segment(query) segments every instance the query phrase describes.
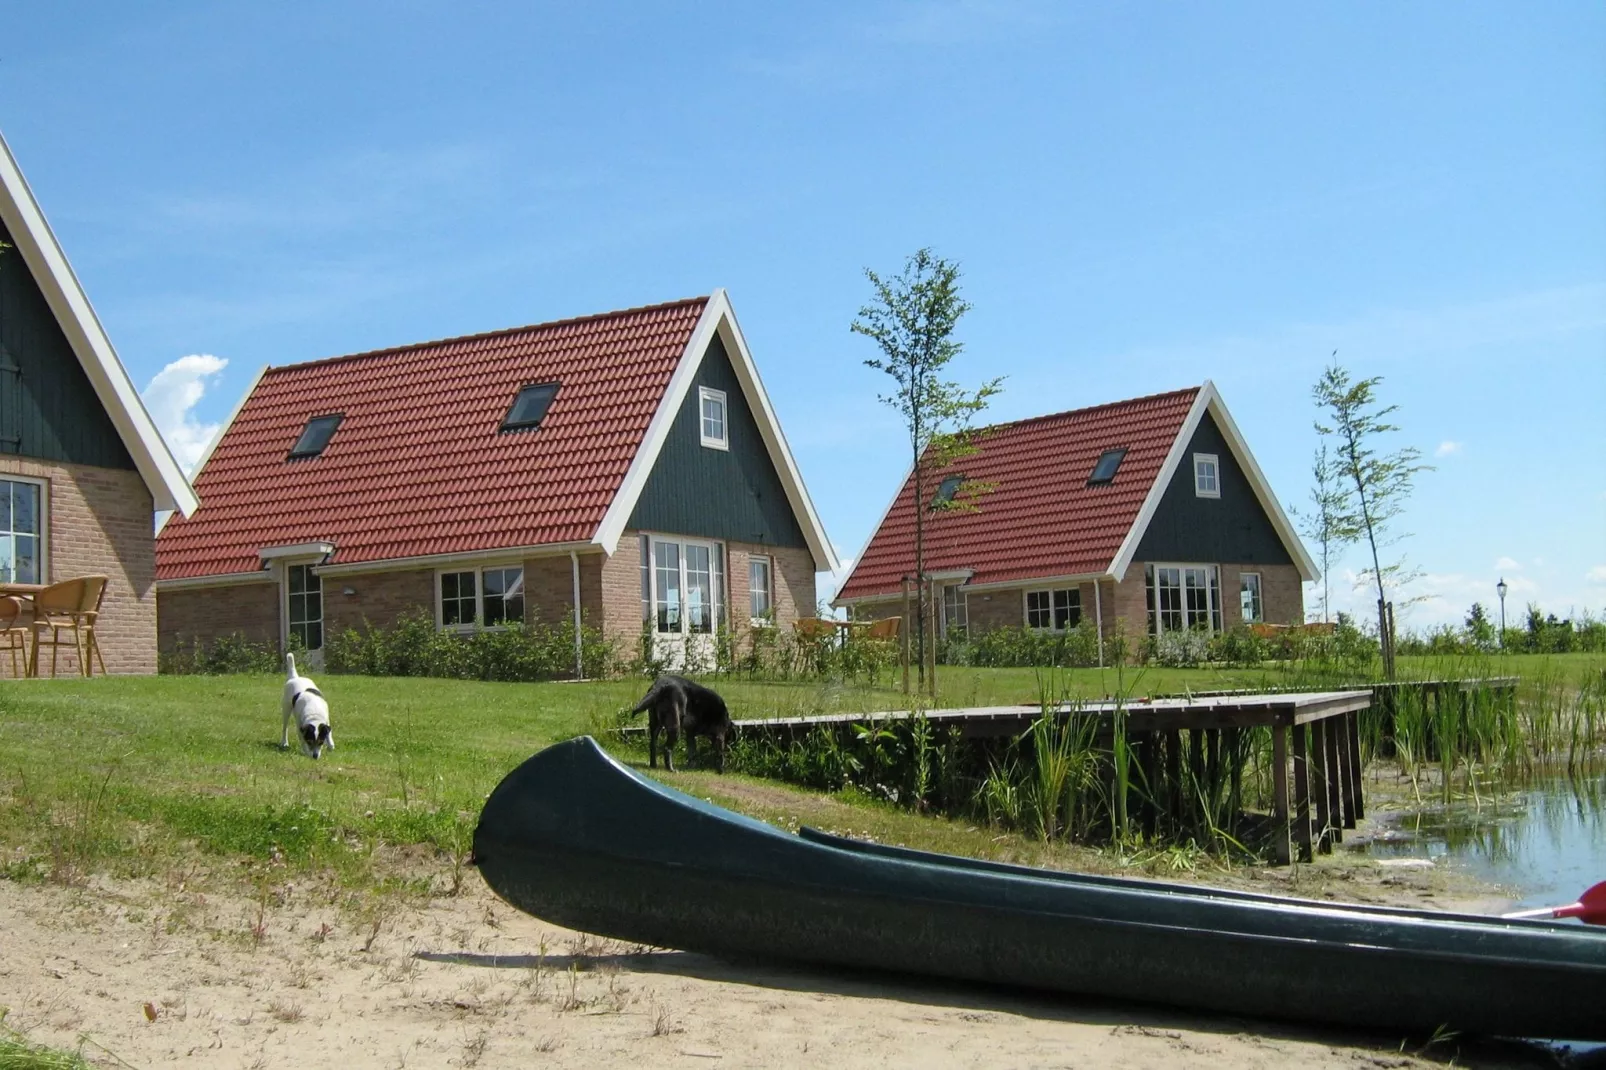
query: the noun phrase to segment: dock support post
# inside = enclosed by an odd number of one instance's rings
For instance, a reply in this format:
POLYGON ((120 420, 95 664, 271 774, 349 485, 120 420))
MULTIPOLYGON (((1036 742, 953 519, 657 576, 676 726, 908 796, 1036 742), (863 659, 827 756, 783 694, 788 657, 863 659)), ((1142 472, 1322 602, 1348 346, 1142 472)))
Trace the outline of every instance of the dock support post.
POLYGON ((1327 779, 1329 769, 1325 736, 1319 720, 1308 725, 1311 748, 1309 768, 1314 806, 1317 843, 1316 848, 1319 853, 1330 853, 1332 841, 1332 815, 1330 806, 1327 779))
POLYGON ((1160 781, 1160 748, 1163 735, 1157 731, 1141 733, 1140 743, 1141 751, 1141 763, 1146 784, 1145 799, 1143 810, 1143 826, 1144 834, 1152 838, 1159 830, 1161 803, 1158 793, 1160 781))
POLYGON ((1331 716, 1320 720, 1320 730, 1324 740, 1325 759, 1324 776, 1328 805, 1328 821, 1332 843, 1342 843, 1344 821, 1342 757, 1336 720, 1331 716))
POLYGON ((1355 816, 1357 820, 1364 819, 1365 815, 1363 784, 1363 766, 1359 730, 1360 711, 1353 711, 1345 715, 1345 727, 1350 739, 1351 768, 1350 772, 1355 816))
POLYGON ((1274 825, 1275 829, 1273 846, 1274 860, 1277 864, 1287 865, 1290 860, 1288 786, 1288 759, 1287 730, 1282 724, 1273 724, 1272 728, 1273 750, 1274 825))
POLYGON ((1189 767, 1192 784, 1192 790, 1186 794, 1189 808, 1195 811, 1191 824, 1196 831, 1203 834, 1206 802, 1204 791, 1205 785, 1204 730, 1192 727, 1189 731, 1189 748, 1190 752, 1189 767))
POLYGON ((1225 729, 1223 744, 1229 764, 1228 820, 1233 824, 1233 832, 1236 836, 1242 805, 1242 766, 1239 745, 1242 730, 1238 728, 1225 729))
POLYGON ((1343 825, 1347 830, 1356 828, 1355 797, 1352 773, 1351 739, 1347 727, 1347 715, 1326 718, 1325 723, 1330 725, 1338 756, 1336 774, 1343 825))
POLYGON ((1311 805, 1307 725, 1297 724, 1292 727, 1294 782, 1294 838, 1299 862, 1312 862, 1311 805))
POLYGON ((1174 832, 1180 827, 1182 818, 1181 755, 1182 740, 1180 731, 1172 729, 1166 732, 1166 768, 1167 790, 1166 808, 1169 814, 1170 830, 1174 832))

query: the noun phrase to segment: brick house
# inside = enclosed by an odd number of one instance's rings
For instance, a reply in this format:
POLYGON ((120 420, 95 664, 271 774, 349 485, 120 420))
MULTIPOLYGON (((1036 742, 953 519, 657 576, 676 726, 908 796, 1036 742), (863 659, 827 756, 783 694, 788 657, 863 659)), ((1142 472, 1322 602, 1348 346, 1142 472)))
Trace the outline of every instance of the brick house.
MULTIPOLYGON (((1314 566, 1212 383, 1193 388, 997 425, 979 439, 980 451, 928 476, 921 497, 926 501, 925 560, 927 575, 941 587, 940 629, 983 630, 1008 626, 1059 632, 1090 619, 1106 641, 1119 626, 1128 640, 1191 629, 1218 631, 1246 622, 1295 624, 1303 622, 1303 583, 1318 577, 1314 566), (932 508, 938 497, 965 496, 966 481, 997 485, 976 499, 974 512, 932 508)), ((896 616, 903 611, 903 580, 914 575, 914 490, 911 472, 856 562, 835 601, 865 616, 896 616)))
POLYGON ((157 535, 157 582, 162 649, 239 632, 253 641, 321 649, 325 636, 364 622, 387 627, 408 611, 426 611, 441 628, 468 630, 577 619, 624 643, 635 643, 647 627, 672 663, 684 649, 710 650, 717 630, 782 625, 815 611, 815 571, 832 569, 835 560, 723 290, 709 297, 263 370, 204 458, 194 481, 204 503, 192 517, 171 519, 157 535))
MULTIPOLYGON (((151 673, 157 663, 157 606, 153 525, 156 510, 194 511, 197 498, 146 411, 6 143, 0 137, 0 242, 9 247, 0 251, 0 583, 45 584, 87 575, 107 575, 108 584, 95 634, 110 673, 151 673)), ((70 647, 58 652, 64 672, 80 669, 70 647)))

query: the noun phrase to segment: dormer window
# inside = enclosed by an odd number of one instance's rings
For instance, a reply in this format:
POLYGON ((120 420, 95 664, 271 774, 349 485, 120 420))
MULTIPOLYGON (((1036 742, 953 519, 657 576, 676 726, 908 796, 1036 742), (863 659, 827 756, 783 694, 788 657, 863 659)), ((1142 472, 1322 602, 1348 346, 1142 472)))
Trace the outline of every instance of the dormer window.
POLYGON ((1204 498, 1220 498, 1219 462, 1216 454, 1195 453, 1193 459, 1195 476, 1196 496, 1204 498))
POLYGON ((944 508, 951 505, 964 480, 963 475, 952 475, 943 479, 934 496, 931 508, 935 510, 944 508))
POLYGON ((310 418, 289 454, 288 459, 300 459, 317 457, 324 451, 343 418, 343 414, 331 414, 310 418))
POLYGON ((1114 448, 1102 453, 1088 479, 1088 485, 1098 485, 1111 483, 1127 451, 1127 448, 1114 448))
POLYGON ((705 447, 725 450, 729 449, 727 409, 727 396, 725 392, 707 387, 699 387, 699 416, 701 444, 705 447))
POLYGON ((558 382, 525 385, 519 392, 499 428, 501 432, 534 429, 538 427, 548 410, 558 389, 558 382))

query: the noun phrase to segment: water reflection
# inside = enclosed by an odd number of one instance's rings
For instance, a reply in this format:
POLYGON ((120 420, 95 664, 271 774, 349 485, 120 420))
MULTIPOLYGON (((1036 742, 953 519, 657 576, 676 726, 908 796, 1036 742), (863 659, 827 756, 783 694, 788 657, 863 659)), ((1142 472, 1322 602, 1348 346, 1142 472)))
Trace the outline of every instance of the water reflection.
POLYGON ((1515 909, 1572 902, 1584 889, 1606 878, 1606 772, 1584 777, 1555 776, 1516 791, 1458 800, 1446 808, 1409 816, 1396 825, 1397 835, 1365 845, 1365 851, 1378 858, 1430 858, 1436 862, 1453 860, 1478 877, 1505 886, 1521 898, 1515 909))

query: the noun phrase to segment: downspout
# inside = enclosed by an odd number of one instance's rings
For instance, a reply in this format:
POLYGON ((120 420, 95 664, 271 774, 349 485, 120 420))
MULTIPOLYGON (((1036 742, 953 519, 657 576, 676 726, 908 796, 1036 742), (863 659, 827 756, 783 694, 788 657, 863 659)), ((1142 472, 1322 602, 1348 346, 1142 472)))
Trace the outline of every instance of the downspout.
POLYGON ((1102 625, 1101 590, 1102 580, 1096 578, 1094 583, 1095 591, 1095 608, 1096 630, 1098 638, 1098 666, 1102 669, 1104 665, 1104 638, 1102 625))
POLYGON ((573 609, 575 660, 575 679, 583 679, 583 649, 581 595, 580 570, 577 551, 570 550, 572 573, 573 609))

